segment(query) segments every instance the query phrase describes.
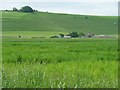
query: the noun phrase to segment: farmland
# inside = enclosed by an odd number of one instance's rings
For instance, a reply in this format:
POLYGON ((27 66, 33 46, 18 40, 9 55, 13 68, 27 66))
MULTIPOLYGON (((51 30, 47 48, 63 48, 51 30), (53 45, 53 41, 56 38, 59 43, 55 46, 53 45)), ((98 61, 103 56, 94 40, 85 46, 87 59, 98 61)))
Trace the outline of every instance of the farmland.
POLYGON ((3 63, 2 72, 2 84, 4 88, 16 88, 14 87, 23 88, 28 88, 26 87, 33 88, 117 88, 118 86, 118 42, 117 38, 73 38, 69 39, 61 38, 48 38, 53 35, 58 35, 60 32, 65 34, 75 30, 75 31, 80 32, 90 32, 88 31, 99 34, 117 35, 117 25, 115 26, 112 24, 117 21, 117 17, 111 17, 103 16, 105 17, 95 16, 89 16, 88 24, 86 24, 86 20, 83 15, 68 15, 60 14, 42 13, 38 13, 33 15, 26 13, 8 13, 3 13, 3 29, 2 52, 2 65, 3 63), (42 36, 46 38, 32 38, 35 37, 40 37, 42 36), (19 34, 23 37, 18 38, 19 34), (107 24, 103 24, 104 21, 107 24), (36 17, 36 19, 32 18, 36 17))

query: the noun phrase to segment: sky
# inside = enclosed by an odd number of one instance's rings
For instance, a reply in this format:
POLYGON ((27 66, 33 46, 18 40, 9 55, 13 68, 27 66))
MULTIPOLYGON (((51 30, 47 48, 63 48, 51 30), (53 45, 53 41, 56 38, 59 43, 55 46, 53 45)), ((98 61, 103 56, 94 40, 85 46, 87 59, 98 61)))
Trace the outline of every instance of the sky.
POLYGON ((120 0, 19 0, 21 1, 15 0, 0 0, 0 9, 2 10, 9 9, 13 9, 11 8, 15 7, 19 9, 24 6, 31 6, 32 8, 37 10, 40 11, 47 12, 45 11, 56 13, 64 13, 73 14, 88 15, 92 15, 109 16, 118 16, 118 1, 120 0))

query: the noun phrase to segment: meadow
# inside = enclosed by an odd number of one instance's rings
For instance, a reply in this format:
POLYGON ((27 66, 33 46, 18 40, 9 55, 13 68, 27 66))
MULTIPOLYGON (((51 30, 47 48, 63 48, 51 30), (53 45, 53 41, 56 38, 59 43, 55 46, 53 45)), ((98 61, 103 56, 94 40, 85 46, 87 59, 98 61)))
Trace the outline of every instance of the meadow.
POLYGON ((45 12, 33 13, 28 13, 10 12, 3 12, 2 15, 2 27, 3 31, 36 31, 42 31, 42 32, 46 31, 51 32, 66 32, 68 33, 73 31, 77 32, 88 33, 86 32, 91 32, 95 34, 117 34, 118 32, 117 25, 118 27, 118 18, 114 16, 99 16, 81 15, 64 14, 56 13, 49 13, 45 12), (88 19, 84 18, 87 17, 88 19), (114 24, 115 23, 117 24, 114 24))
POLYGON ((118 56, 117 52, 118 50, 117 43, 117 39, 48 39, 34 39, 16 38, 12 39, 8 38, 4 39, 3 40, 3 73, 2 71, 3 77, 2 79, 3 83, 3 87, 10 88, 17 87, 44 88, 109 88, 117 88, 118 86, 118 56))
POLYGON ((86 33, 91 32, 97 35, 98 34, 112 35, 117 36, 117 28, 118 24, 117 21, 117 17, 111 16, 104 16, 73 15, 67 14, 51 13, 45 12, 31 13, 9 12, 2 11, 2 65, 0 66, 2 69, 2 86, 5 88, 117 88, 118 86, 118 42, 117 38, 72 38, 68 39, 62 38, 48 38, 54 35, 59 35, 60 33, 67 34, 73 31, 86 33), (18 38, 19 35, 22 38, 18 38), (40 37, 46 37, 44 38, 38 38, 40 37), (85 17, 87 16, 87 20, 85 17))

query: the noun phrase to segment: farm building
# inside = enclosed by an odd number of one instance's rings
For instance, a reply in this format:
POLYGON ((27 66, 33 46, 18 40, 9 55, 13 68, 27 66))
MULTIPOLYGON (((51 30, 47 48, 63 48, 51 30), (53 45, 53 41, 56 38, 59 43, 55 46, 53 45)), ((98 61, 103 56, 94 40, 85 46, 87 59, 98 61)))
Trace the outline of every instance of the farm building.
POLYGON ((94 37, 94 34, 89 32, 87 33, 86 33, 84 37, 86 37, 90 38, 94 37))
POLYGON ((105 35, 97 35, 93 37, 97 38, 113 38, 113 36, 105 35))
POLYGON ((71 36, 65 36, 62 38, 71 38, 71 36))

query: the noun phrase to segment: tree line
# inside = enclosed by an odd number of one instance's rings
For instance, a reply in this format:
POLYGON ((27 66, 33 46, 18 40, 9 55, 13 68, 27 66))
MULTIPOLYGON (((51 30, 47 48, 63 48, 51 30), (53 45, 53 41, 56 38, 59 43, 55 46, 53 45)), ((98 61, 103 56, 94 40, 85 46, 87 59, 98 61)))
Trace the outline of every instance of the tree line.
MULTIPOLYGON (((64 38, 64 36, 70 36, 71 38, 84 37, 89 37, 90 38, 94 36, 95 34, 89 32, 87 33, 81 33, 75 32, 71 32, 69 33, 66 35, 65 35, 61 33, 58 35, 62 38, 64 38)), ((58 38, 58 36, 54 35, 56 36, 52 36, 49 38, 58 38)))
MULTIPOLYGON (((34 10, 29 6, 25 6, 20 9, 15 8, 17 7, 13 7, 13 11, 16 12, 26 12, 27 13, 38 12, 38 10, 34 10)), ((7 11, 7 10, 6 9, 6 11, 7 11)))

